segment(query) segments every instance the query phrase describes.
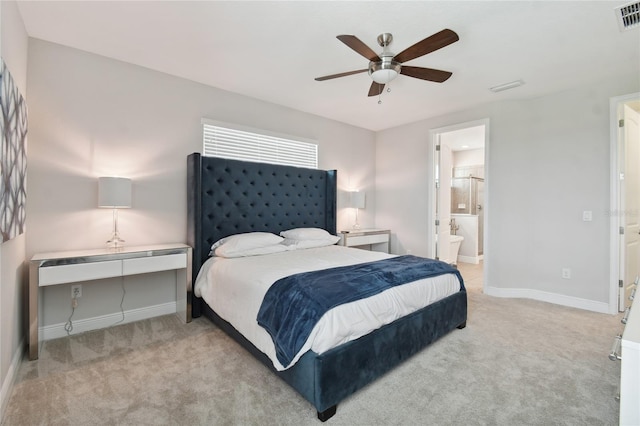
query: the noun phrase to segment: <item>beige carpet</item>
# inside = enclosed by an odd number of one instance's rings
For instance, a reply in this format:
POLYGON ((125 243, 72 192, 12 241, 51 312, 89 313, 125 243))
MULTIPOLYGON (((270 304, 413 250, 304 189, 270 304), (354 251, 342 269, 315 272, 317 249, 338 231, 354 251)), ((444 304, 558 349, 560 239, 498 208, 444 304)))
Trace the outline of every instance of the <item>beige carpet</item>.
MULTIPOLYGON (((620 364, 607 359, 613 338, 621 329, 620 317, 593 313, 530 300, 492 298, 481 293, 478 276, 461 268, 469 286, 469 317, 466 329, 454 331, 394 370, 339 404, 337 414, 325 424, 334 425, 617 425, 619 405, 614 398, 618 391, 620 364)), ((319 425, 314 408, 203 317, 184 325, 173 315, 45 342, 39 360, 22 363, 2 425, 259 425, 266 424, 319 425)))

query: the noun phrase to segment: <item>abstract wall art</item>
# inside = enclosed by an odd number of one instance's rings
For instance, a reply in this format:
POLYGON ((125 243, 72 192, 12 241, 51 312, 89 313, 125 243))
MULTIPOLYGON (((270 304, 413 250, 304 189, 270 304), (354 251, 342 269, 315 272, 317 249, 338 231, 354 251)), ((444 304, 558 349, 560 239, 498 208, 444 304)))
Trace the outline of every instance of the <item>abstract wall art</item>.
POLYGON ((0 135, 1 139, 0 150, 0 166, 1 170, 0 191, 0 230, 3 243, 23 233, 25 229, 26 175, 26 164, 27 108, 24 100, 4 61, 0 59, 0 135))

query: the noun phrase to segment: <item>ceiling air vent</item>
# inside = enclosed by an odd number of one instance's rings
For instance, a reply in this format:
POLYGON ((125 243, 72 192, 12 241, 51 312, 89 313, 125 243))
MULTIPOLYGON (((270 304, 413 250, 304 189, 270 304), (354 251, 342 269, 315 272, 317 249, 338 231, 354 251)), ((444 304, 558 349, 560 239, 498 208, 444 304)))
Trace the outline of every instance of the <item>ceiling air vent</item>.
POLYGON ((617 17, 620 31, 623 31, 640 26, 640 2, 634 2, 616 8, 615 10, 617 17))

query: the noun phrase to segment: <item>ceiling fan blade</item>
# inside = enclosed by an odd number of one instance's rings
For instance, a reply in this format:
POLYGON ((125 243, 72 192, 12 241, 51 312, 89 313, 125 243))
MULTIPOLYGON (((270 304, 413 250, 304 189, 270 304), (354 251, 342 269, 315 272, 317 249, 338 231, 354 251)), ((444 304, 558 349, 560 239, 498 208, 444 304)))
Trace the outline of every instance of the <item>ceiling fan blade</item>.
POLYGON ((418 42, 404 50, 394 57, 395 61, 402 63, 416 58, 432 52, 455 42, 459 40, 458 35, 453 31, 449 29, 445 29, 428 37, 418 42))
POLYGON ((351 75, 368 71, 368 69, 361 69, 363 70, 358 70, 340 73, 338 74, 329 75, 315 78, 316 81, 322 81, 351 75))
POLYGON ((371 61, 379 61, 381 60, 377 53, 375 52, 364 43, 355 36, 353 35, 338 35, 337 38, 353 50, 361 55, 371 61))
POLYGON ((380 84, 374 81, 373 81, 370 87, 370 89, 368 95, 369 97, 373 96, 377 96, 381 94, 384 89, 385 84, 380 84))
POLYGON ((412 77, 420 79, 425 80, 441 83, 447 80, 452 74, 451 72, 428 68, 405 66, 403 65, 401 68, 400 74, 406 75, 412 77))

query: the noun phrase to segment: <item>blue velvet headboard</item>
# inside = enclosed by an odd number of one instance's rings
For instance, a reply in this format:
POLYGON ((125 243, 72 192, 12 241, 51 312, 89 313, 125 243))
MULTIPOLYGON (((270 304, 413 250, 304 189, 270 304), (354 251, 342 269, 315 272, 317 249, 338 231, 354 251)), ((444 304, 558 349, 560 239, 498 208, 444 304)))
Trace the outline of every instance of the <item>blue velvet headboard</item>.
MULTIPOLYGON (((208 257, 211 245, 219 239, 233 234, 256 231, 271 232, 277 234, 281 231, 299 227, 315 227, 325 229, 332 234, 336 233, 337 172, 241 161, 202 156, 198 153, 193 153, 187 158, 188 181, 188 231, 187 242, 193 249, 193 276, 194 281, 202 264, 208 257)), ((199 301, 193 298, 193 317, 200 316, 199 301)))

